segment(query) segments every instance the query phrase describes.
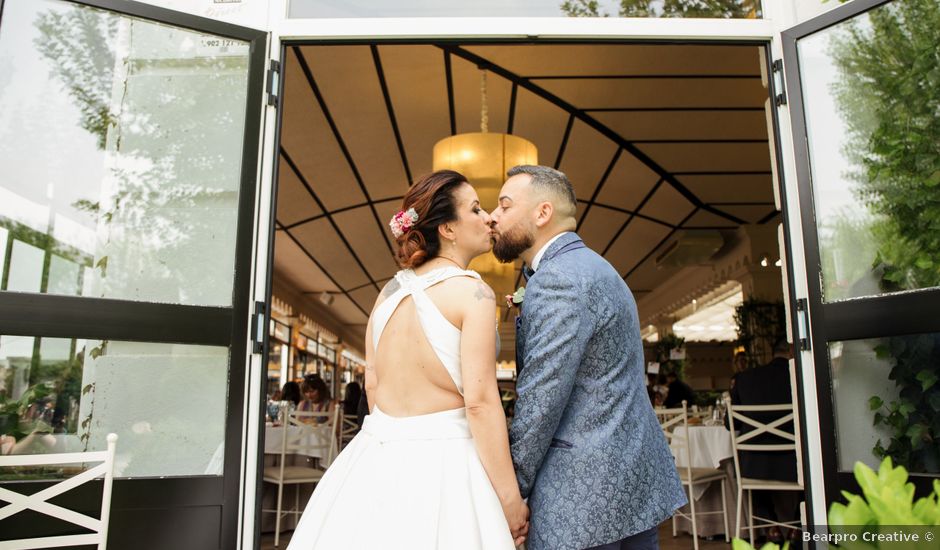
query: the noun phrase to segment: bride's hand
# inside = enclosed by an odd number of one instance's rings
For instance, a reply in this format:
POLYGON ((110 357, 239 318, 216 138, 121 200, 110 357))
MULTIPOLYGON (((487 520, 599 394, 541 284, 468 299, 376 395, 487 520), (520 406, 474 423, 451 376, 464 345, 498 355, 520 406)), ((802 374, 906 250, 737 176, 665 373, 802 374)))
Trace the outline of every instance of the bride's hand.
POLYGON ((524 542, 529 529, 529 510, 526 503, 520 498, 503 506, 503 510, 507 520, 515 545, 518 546, 524 542))

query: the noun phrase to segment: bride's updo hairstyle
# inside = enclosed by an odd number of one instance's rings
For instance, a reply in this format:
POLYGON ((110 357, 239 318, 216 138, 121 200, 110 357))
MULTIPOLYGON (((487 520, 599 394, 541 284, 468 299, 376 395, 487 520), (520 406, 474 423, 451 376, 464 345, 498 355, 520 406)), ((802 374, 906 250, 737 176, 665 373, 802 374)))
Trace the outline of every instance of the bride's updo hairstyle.
POLYGON ((468 180, 462 175, 452 170, 439 170, 423 177, 412 186, 404 197, 401 210, 405 212, 413 208, 418 216, 418 221, 407 231, 397 238, 397 261, 400 267, 407 269, 418 267, 428 260, 438 255, 441 245, 437 226, 457 220, 457 208, 455 194, 456 189, 468 180))

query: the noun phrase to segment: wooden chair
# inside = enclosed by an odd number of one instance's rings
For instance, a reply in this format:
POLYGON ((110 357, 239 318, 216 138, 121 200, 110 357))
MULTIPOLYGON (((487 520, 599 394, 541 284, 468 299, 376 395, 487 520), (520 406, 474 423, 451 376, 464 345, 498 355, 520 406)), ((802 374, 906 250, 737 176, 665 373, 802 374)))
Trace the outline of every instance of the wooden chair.
POLYGON ((747 491, 748 501, 748 516, 750 520, 745 526, 749 531, 749 539, 753 546, 755 538, 754 533, 755 527, 767 527, 773 525, 787 529, 796 530, 800 529, 801 521, 781 522, 753 515, 753 490, 776 491, 804 491, 800 435, 797 408, 795 372, 791 361, 790 369, 791 391, 791 403, 763 405, 732 405, 730 399, 725 400, 729 418, 729 425, 732 435, 732 444, 737 484, 736 537, 740 538, 742 525, 743 492, 747 491), (753 451, 791 453, 795 455, 797 478, 794 482, 743 477, 741 473, 739 451, 753 451), (751 440, 762 434, 775 435, 779 442, 763 443, 756 443, 751 440), (736 423, 754 428, 744 433, 737 433, 735 429, 736 423), (754 417, 767 418, 768 414, 777 418, 763 422, 754 417), (789 422, 793 429, 789 432, 783 427, 789 422))
POLYGON ((687 403, 683 400, 681 408, 661 409, 655 410, 664 434, 672 449, 679 453, 684 453, 685 467, 677 466, 678 473, 683 486, 688 490, 689 514, 678 510, 673 514, 673 536, 677 536, 676 516, 686 518, 692 525, 693 548, 698 550, 699 543, 696 517, 702 515, 723 514, 724 523, 725 541, 729 541, 729 524, 727 510, 725 483, 727 479, 725 472, 715 469, 693 467, 692 451, 689 439, 689 417, 687 403), (694 489, 695 485, 711 483, 715 481, 720 481, 722 496, 722 511, 696 512, 695 506, 694 489))
POLYGON ((333 411, 313 412, 292 411, 287 416, 287 421, 282 432, 282 439, 277 465, 264 468, 263 481, 277 485, 278 489, 276 509, 263 509, 262 512, 272 512, 276 514, 274 547, 278 547, 281 519, 288 514, 300 515, 304 511, 300 508, 299 495, 299 487, 295 487, 295 504, 293 510, 282 510, 283 489, 286 485, 315 484, 324 476, 325 470, 335 457, 337 450, 337 442, 336 431, 341 410, 340 405, 336 405, 333 411), (321 453, 317 466, 307 466, 287 465, 287 457, 300 453, 310 455, 315 451, 321 453))
POLYGON ((30 495, 25 495, 0 487, 0 499, 10 503, 0 509, 0 521, 24 510, 32 510, 81 527, 94 532, 85 534, 42 537, 0 541, 0 549, 32 549, 92 545, 97 545, 98 550, 106 550, 113 480, 114 458, 118 436, 112 433, 107 435, 107 447, 106 451, 31 455, 10 455, 0 456, 0 467, 17 467, 84 464, 98 462, 101 463, 76 475, 30 495), (49 502, 53 498, 101 476, 104 476, 100 519, 94 518, 49 502))

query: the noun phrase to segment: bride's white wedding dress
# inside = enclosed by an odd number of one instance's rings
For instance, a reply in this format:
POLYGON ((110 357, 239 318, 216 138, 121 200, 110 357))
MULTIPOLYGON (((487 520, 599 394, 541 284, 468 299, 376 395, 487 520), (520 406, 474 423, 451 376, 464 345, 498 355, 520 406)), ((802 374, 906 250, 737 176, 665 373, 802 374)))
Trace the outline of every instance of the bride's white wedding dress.
MULTIPOLYGON (((479 459, 463 408, 405 418, 388 416, 376 406, 366 418, 362 430, 335 460, 317 486, 290 541, 288 550, 403 549, 426 550, 512 550, 514 545, 501 505, 479 459)), ((475 272, 449 267, 432 271, 420 276, 407 269, 395 275, 400 288, 376 308, 373 318, 373 349, 377 349, 380 336, 401 301, 408 296, 412 297, 420 325, 434 351, 462 394, 463 390, 460 365, 460 331, 445 318, 425 292, 428 287, 454 276, 480 277, 475 272)))

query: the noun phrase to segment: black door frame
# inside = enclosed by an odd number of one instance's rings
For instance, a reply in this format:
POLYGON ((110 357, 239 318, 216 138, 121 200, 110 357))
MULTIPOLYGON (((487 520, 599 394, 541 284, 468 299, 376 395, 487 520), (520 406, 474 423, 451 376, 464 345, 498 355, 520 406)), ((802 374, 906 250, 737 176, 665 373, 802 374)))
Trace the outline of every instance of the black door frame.
MULTIPOLYGON (((834 406, 828 347, 829 342, 936 332, 940 332, 940 288, 927 289, 827 303, 823 302, 819 274, 821 265, 805 112, 803 99, 797 42, 803 38, 884 5, 893 0, 856 0, 784 31, 782 35, 787 95, 790 107, 797 180, 808 281, 810 328, 816 374, 816 386, 820 434, 836 434, 834 406)), ((832 437, 831 444, 821 447, 826 501, 830 503, 841 499, 841 490, 859 491, 852 472, 839 472, 836 437, 832 437)), ((933 476, 912 474, 910 479, 917 487, 919 493, 929 492, 933 476)))
MULTIPOLYGON (((219 508, 219 548, 236 548, 238 535, 245 397, 252 262, 256 193, 262 118, 267 32, 261 31, 128 0, 58 0, 199 32, 243 41, 250 44, 246 105, 236 229, 232 307, 193 306, 0 291, 0 334, 28 336, 126 340, 144 342, 197 344, 229 347, 224 465, 223 476, 195 476, 115 480, 112 499, 112 516, 109 538, 133 540, 139 535, 139 524, 121 525, 121 511, 167 509, 192 510, 192 506, 219 508)), ((63 501, 84 510, 99 497, 93 496, 101 488, 94 486, 85 491, 80 489, 63 501)), ((163 525, 164 534, 183 545, 190 537, 175 525, 163 525)), ((23 529, 32 536, 38 535, 44 524, 41 518, 37 521, 21 521, 23 529)), ((20 488, 29 483, 39 490, 50 482, 17 482, 20 488)), ((4 0, 0 0, 0 33, 2 29, 4 0)))

